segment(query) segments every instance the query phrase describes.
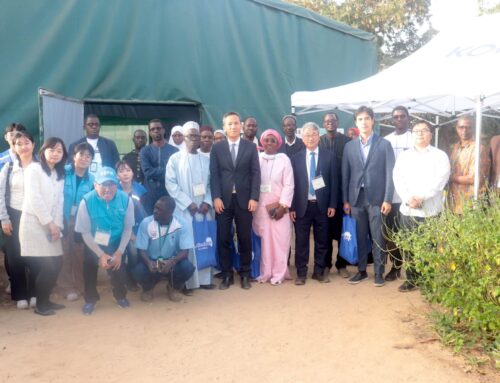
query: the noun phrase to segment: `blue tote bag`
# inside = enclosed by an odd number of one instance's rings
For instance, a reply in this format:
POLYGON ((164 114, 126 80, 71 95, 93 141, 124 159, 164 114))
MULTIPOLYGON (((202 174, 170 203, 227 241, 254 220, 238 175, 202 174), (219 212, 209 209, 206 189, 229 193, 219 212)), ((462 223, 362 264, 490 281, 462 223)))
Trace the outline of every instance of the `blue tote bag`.
POLYGON ((355 265, 358 261, 358 250, 356 230, 356 222, 354 218, 349 215, 344 215, 343 219, 341 237, 339 252, 340 256, 345 259, 348 263, 355 265))
MULTIPOLYGON (((261 247, 261 238, 255 234, 255 233, 252 229, 252 237, 251 235, 252 243, 252 258, 250 276, 252 279, 256 279, 260 274, 261 247)), ((240 268, 240 255, 236 240, 231 245, 230 249, 233 262, 233 266, 238 272, 240 268)))
POLYGON ((201 221, 193 220, 193 231, 195 247, 195 252, 198 271, 208 267, 213 267, 217 266, 217 232, 216 221, 206 219, 206 217, 201 221))

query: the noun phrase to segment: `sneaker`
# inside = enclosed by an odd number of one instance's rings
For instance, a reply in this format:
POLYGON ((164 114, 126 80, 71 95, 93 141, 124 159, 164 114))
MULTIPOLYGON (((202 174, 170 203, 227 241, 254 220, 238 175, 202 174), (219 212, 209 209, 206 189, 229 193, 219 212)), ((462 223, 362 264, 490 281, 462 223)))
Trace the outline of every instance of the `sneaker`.
POLYGON ((66 299, 69 301, 75 301, 79 299, 79 297, 78 293, 74 292, 72 292, 66 295, 66 299))
POLYGON ((117 304, 122 308, 126 308, 130 307, 130 304, 127 298, 125 298, 127 297, 116 300, 117 304))
POLYGON ((150 302, 153 300, 154 296, 153 291, 151 290, 147 291, 144 291, 142 292, 140 297, 141 301, 146 302, 150 302))
POLYGON ((382 274, 376 274, 375 276, 374 285, 377 287, 381 287, 385 285, 385 282, 383 277, 382 274))
POLYGON ((172 287, 167 283, 167 298, 173 302, 180 302, 182 299, 182 295, 181 297, 180 292, 172 287))
POLYGON ((26 300, 20 300, 18 301, 17 302, 17 309, 28 309, 29 307, 28 301, 26 300))
POLYGON ((343 278, 349 278, 351 276, 349 270, 348 272, 347 268, 343 267, 343 268, 338 269, 338 274, 343 278))
POLYGON ((393 281, 399 278, 401 273, 401 269, 397 269, 393 267, 392 267, 388 274, 387 273, 384 279, 389 282, 392 281, 393 281))
POLYGON ((85 315, 91 315, 93 312, 95 308, 96 303, 85 303, 83 307, 82 308, 82 313, 85 315))
POLYGON ((29 303, 29 307, 33 309, 36 308, 37 301, 36 297, 31 297, 29 303))
POLYGON ((398 290, 401 292, 409 292, 418 289, 418 286, 417 286, 412 283, 408 281, 406 281, 400 286, 399 286, 398 290))
POLYGON ((357 284, 367 279, 368 277, 367 272, 365 271, 359 271, 354 277, 350 278, 348 282, 351 284, 357 284))

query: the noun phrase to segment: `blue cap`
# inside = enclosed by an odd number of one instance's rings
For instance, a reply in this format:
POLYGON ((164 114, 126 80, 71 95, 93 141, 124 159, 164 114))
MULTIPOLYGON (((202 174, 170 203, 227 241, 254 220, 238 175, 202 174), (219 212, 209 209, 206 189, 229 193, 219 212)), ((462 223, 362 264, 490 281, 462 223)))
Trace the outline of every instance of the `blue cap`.
POLYGON ((111 181, 117 184, 119 183, 115 170, 110 167, 104 166, 106 167, 101 167, 97 172, 95 176, 95 182, 100 185, 108 181, 111 181))

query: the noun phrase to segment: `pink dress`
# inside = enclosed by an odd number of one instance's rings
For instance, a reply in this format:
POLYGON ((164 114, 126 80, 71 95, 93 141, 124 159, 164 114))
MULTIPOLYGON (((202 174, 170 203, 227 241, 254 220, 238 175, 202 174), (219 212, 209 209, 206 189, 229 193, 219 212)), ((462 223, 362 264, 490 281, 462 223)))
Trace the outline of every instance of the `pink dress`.
POLYGON ((293 172, 289 158, 284 154, 268 155, 262 152, 259 156, 261 171, 261 190, 258 207, 253 218, 253 228, 256 234, 261 237, 261 250, 262 248, 259 282, 263 283, 269 281, 273 284, 279 284, 289 277, 287 263, 291 239, 291 223, 288 213, 279 220, 271 219, 266 209, 266 205, 276 202, 290 207, 292 202, 294 187, 293 172))

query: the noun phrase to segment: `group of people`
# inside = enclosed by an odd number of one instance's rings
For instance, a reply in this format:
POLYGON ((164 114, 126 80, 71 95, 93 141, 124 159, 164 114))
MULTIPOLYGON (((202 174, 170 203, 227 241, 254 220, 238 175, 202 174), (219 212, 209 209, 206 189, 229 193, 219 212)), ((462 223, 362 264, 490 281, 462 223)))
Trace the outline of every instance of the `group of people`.
MULTIPOLYGON (((37 315, 51 315, 65 306, 49 300, 53 289, 72 301, 84 297, 83 314, 91 315, 100 297, 96 287, 99 267, 106 270, 110 278, 114 299, 121 308, 129 307, 127 292, 141 290, 141 301, 152 301, 155 284, 166 279, 168 299, 175 301, 199 288, 214 289, 214 275, 221 278, 219 289, 228 289, 234 282, 234 237, 236 233, 239 258, 238 271, 242 289, 251 289, 252 241, 256 235, 261 241, 260 275, 255 280, 278 285, 291 278, 289 268, 292 238, 295 237, 295 285, 303 285, 307 282, 311 227, 314 240, 312 279, 327 284, 334 265, 339 275, 354 285, 366 280, 369 255, 373 257, 375 287, 400 278, 404 257, 390 240, 392 232, 404 227, 411 228, 444 210, 443 191, 448 184, 449 207, 459 215, 473 191, 475 143, 472 138, 473 119, 465 115, 458 119, 456 129, 459 138, 449 155, 431 145, 434 127, 419 119, 410 127, 410 117, 406 107, 398 106, 391 112, 395 131, 384 138, 374 133, 375 117, 372 109, 362 106, 354 114, 355 126, 348 137, 338 131, 339 117, 333 112, 323 116, 324 136, 315 122, 305 123, 298 138, 295 116, 289 115, 282 118, 282 133, 268 128, 257 138, 258 126, 256 118, 248 117, 243 122, 237 112, 228 112, 223 117, 223 130, 215 130, 192 121, 173 128, 167 142, 165 125, 157 118, 148 123, 148 132, 137 130, 133 136, 134 149, 121 159, 114 142, 100 135, 100 119, 89 114, 84 121, 85 137, 71 144, 68 151, 60 138, 48 138, 35 156, 35 140, 20 123, 6 127, 5 138, 11 148, 0 155, 0 213, 11 296, 19 309, 34 308, 37 315), (198 267, 193 221, 216 221, 217 265, 198 267), (334 243, 340 244, 344 213, 355 218, 358 250, 357 273, 352 277, 347 268, 348 262, 338 254, 333 264, 334 243), (391 270, 385 274, 387 255, 391 258, 391 270)), ((492 141, 490 154, 481 146, 481 190, 485 190, 492 160, 491 186, 499 188, 497 135, 492 141)), ((417 287, 417 273, 409 266, 400 291, 411 291, 417 287)))

